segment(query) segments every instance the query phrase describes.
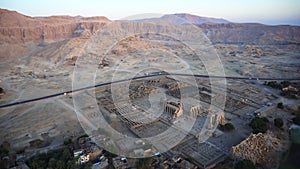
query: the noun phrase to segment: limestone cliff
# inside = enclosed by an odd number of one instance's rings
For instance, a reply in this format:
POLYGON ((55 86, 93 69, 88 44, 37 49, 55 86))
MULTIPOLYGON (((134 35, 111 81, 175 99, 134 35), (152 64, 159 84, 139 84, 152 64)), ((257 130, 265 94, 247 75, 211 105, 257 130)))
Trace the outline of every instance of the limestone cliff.
POLYGON ((31 17, 20 14, 14 11, 4 10, 6 9, 0 9, 0 44, 22 44, 30 42, 34 43, 55 42, 63 40, 70 38, 81 36, 84 32, 86 34, 93 33, 100 29, 106 24, 112 22, 105 17, 89 17, 87 18, 79 16, 75 17, 65 16, 37 17, 31 17))

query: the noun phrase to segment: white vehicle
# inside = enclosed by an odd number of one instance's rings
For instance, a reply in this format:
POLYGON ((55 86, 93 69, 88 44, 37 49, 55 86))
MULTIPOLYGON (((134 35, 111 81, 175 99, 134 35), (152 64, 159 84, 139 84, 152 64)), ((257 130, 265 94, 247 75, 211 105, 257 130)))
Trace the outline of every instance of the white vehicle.
POLYGON ((100 160, 104 159, 105 156, 103 155, 99 157, 99 161, 100 160))

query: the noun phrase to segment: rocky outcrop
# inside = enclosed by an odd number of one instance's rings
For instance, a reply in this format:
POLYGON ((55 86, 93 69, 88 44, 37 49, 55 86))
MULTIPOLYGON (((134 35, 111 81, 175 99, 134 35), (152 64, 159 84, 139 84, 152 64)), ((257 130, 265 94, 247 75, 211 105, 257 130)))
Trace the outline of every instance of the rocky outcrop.
POLYGON ((63 40, 70 38, 77 37, 82 35, 91 34, 102 28, 103 26, 111 21, 104 17, 88 17, 88 18, 77 16, 79 17, 62 16, 40 17, 31 17, 20 14, 14 11, 0 9, 0 44, 22 44, 30 42, 42 44, 41 43, 55 42, 63 40))
POLYGON ((265 134, 260 133, 256 134, 252 134, 246 139, 239 144, 239 145, 232 147, 232 153, 233 157, 239 159, 239 160, 244 159, 248 159, 254 162, 262 165, 267 167, 268 168, 277 168, 278 166, 278 156, 274 156, 277 152, 275 151, 280 151, 282 147, 282 145, 279 139, 275 137, 272 133, 267 133, 265 134))

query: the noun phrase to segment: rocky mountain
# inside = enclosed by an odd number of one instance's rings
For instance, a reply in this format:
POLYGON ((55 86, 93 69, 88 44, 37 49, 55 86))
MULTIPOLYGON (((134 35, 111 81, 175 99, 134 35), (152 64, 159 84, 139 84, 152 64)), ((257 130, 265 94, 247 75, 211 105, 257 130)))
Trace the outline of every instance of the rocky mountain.
POLYGON ((6 9, 0 9, 0 44, 18 44, 31 42, 38 43, 50 42, 54 42, 62 40, 69 38, 76 37, 86 34, 92 33, 100 29, 106 24, 112 22, 105 17, 92 17, 86 18, 78 16, 79 17, 62 16, 40 17, 31 17, 23 15, 14 11, 4 10, 6 9))
POLYGON ((171 14, 162 16, 161 19, 171 21, 172 23, 179 24, 187 22, 187 23, 196 24, 213 23, 221 24, 222 23, 230 23, 230 22, 224 19, 220 18, 215 18, 203 17, 189 14, 183 13, 179 13, 177 14, 171 14))
MULTIPOLYGON (((77 53, 75 47, 83 46, 85 42, 91 35, 104 26, 112 21, 103 16, 93 17, 87 17, 75 16, 77 17, 65 16, 35 17, 26 16, 17 12, 4 9, 0 9, 0 58, 7 58, 16 56, 41 55, 49 54, 48 58, 71 58, 77 53), (62 50, 60 49, 67 49, 73 51, 73 52, 62 50), (65 54, 71 55, 66 57, 65 54)), ((198 26, 214 44, 230 44, 245 45, 249 44, 253 45, 292 44, 300 44, 300 26, 287 26, 289 25, 274 26, 252 23, 233 23, 223 19, 209 18, 186 14, 171 14, 169 15, 165 15, 160 18, 139 20, 138 22, 158 21, 161 20, 177 24, 192 23, 198 26)), ((128 29, 134 29, 134 25, 133 27, 128 27, 128 29)))
MULTIPOLYGON (((89 35, 102 28, 103 26, 111 21, 105 17, 83 17, 79 16, 75 17, 67 16, 33 17, 26 16, 16 12, 3 9, 0 9, 0 44, 22 44, 30 42, 41 44, 46 43, 57 42, 65 39, 89 35)), ((138 20, 142 22, 160 20, 166 20, 176 24, 185 23, 183 22, 193 23, 203 30, 203 31, 213 43, 247 44, 296 44, 300 43, 300 26, 294 26, 284 25, 274 26, 252 23, 232 23, 223 19, 210 18, 181 13, 182 14, 175 14, 165 15, 160 18, 152 19, 138 20)))
POLYGON ((179 13, 177 14, 170 14, 164 15, 160 17, 155 17, 151 18, 139 19, 133 20, 131 21, 138 22, 143 22, 156 21, 160 21, 162 20, 170 22, 174 24, 194 24, 199 25, 197 24, 212 23, 220 24, 223 23, 230 23, 230 22, 224 19, 220 18, 212 18, 199 16, 183 13, 179 13))
POLYGON ((62 60, 65 58, 73 57, 74 53, 78 52, 79 48, 84 44, 88 37, 107 24, 111 22, 110 20, 103 16, 95 17, 84 17, 78 16, 74 17, 68 16, 33 17, 26 16, 14 11, 10 11, 5 9, 0 9, 0 59, 8 60, 8 58, 12 59, 16 57, 29 56, 43 56, 55 61, 62 60))
POLYGON ((278 25, 274 26, 261 24, 257 23, 234 23, 224 19, 211 18, 182 13, 178 14, 171 14, 165 15, 159 18, 150 18, 138 20, 134 20, 137 22, 162 21, 167 21, 174 24, 192 24, 196 25, 201 28, 208 38, 215 44, 234 44, 241 45, 246 44, 269 45, 300 44, 300 26, 278 25))
POLYGON ((298 26, 283 25, 273 26, 254 23, 223 23, 221 24, 207 23, 196 25, 203 30, 203 31, 212 42, 216 44, 234 44, 241 45, 245 44, 266 45, 277 45, 296 44, 300 44, 300 27, 298 26))

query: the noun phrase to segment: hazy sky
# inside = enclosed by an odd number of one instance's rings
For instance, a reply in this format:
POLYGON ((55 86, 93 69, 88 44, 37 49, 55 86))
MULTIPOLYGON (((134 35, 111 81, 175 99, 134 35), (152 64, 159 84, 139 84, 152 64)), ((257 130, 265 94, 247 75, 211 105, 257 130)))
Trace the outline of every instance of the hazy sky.
POLYGON ((0 8, 15 10, 26 15, 33 16, 65 15, 70 15, 74 16, 78 15, 87 16, 97 16, 101 15, 113 20, 136 14, 147 13, 160 13, 164 14, 177 13, 189 13, 204 16, 222 18, 237 22, 259 22, 269 24, 295 24, 300 25, 300 0, 104 0, 27 0, 0 0, 0 8))

